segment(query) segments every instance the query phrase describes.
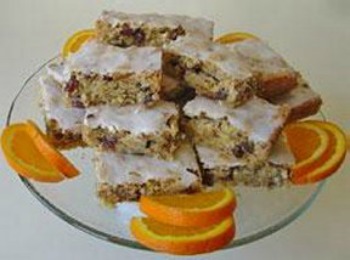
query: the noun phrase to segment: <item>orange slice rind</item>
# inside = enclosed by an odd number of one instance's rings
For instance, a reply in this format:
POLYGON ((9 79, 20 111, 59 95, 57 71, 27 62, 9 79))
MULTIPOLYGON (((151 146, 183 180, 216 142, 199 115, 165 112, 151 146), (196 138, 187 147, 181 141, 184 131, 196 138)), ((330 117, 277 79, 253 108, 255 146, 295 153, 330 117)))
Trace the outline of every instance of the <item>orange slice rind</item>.
POLYGON ((221 222, 212 226, 199 228, 193 227, 178 227, 161 223, 149 218, 132 218, 130 225, 131 232, 136 239, 143 245, 154 250, 179 255, 191 255, 211 252, 221 248, 228 244, 232 240, 235 235, 235 225, 232 216, 225 219, 221 222))
POLYGON ((249 39, 258 39, 258 37, 252 34, 245 32, 235 32, 233 33, 228 33, 221 36, 216 39, 215 38, 215 42, 222 44, 228 44, 236 42, 243 41, 249 39))
POLYGON ((84 29, 86 30, 82 30, 78 31, 68 38, 68 39, 65 43, 62 50, 62 55, 63 57, 67 57, 69 54, 77 52, 84 43, 94 37, 95 37, 95 31, 92 29, 84 29))
POLYGON ((222 188, 222 189, 192 194, 182 194, 158 196, 141 196, 140 203, 140 209, 148 216, 160 222, 185 227, 200 227, 213 225, 232 215, 232 213, 236 206, 236 199, 233 191, 227 188, 222 188))
POLYGON ((20 175, 27 178, 42 182, 58 182, 63 180, 64 176, 44 158, 40 151, 37 148, 27 131, 27 125, 22 123, 14 124, 7 127, 3 130, 1 137, 1 144, 4 155, 9 165, 20 175))

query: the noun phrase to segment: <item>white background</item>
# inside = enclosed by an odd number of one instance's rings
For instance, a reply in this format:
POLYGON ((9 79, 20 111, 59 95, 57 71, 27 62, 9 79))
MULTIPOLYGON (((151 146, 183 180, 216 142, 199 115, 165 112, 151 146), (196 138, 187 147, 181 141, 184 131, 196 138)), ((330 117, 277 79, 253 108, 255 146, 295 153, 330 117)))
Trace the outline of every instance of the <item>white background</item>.
MULTIPOLYGON (((274 0, 229 0, 225 1, 203 0, 161 0, 157 1, 145 0, 112 1, 62 0, 58 1, 46 0, 0 0, 0 113, 1 127, 5 122, 5 118, 10 102, 22 83, 38 65, 58 53, 66 38, 76 30, 92 26, 93 21, 102 9, 116 9, 135 12, 150 11, 181 13, 206 16, 217 21, 217 34, 231 30, 249 31, 269 41, 272 46, 283 54, 296 67, 301 70, 317 91, 321 93, 325 101, 324 110, 328 118, 338 123, 345 129, 350 129, 350 1, 346 0, 274 0)), ((29 193, 16 176, 5 164, 1 154, 0 159, 0 259, 24 259, 28 260, 57 259, 131 259, 176 259, 173 257, 128 249, 99 240, 84 233, 67 224, 47 210, 29 193)), ((277 233, 249 245, 204 256, 191 257, 194 259, 326 259, 350 259, 350 193, 349 157, 341 172, 329 180, 325 188, 312 207, 296 221, 277 233)))

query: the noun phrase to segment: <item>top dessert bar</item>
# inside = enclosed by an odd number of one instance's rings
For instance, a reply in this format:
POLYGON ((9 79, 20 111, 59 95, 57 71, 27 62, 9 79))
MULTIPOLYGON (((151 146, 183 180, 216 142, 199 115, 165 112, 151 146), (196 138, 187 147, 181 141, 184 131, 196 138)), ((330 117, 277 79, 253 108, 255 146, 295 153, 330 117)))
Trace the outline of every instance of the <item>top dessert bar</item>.
POLYGON ((140 103, 151 105, 159 99, 160 86, 161 82, 161 59, 162 55, 161 50, 153 47, 131 47, 127 49, 106 45, 93 40, 88 42, 77 52, 72 54, 61 64, 55 64, 50 66, 49 71, 57 79, 63 81, 64 85, 64 91, 69 100, 80 100, 84 106, 89 106, 105 104, 121 106, 140 103))
POLYGON ((144 14, 129 14, 113 11, 104 11, 95 24, 95 27, 98 39, 103 42, 109 44, 122 47, 126 47, 134 45, 139 46, 160 46, 171 41, 175 40, 179 37, 187 35, 191 35, 211 40, 213 36, 213 32, 214 22, 201 18, 194 18, 186 16, 174 15, 144 14))
POLYGON ((55 79, 50 76, 42 76, 39 81, 42 88, 42 104, 44 113, 47 132, 50 142, 54 144, 56 147, 63 148, 71 148, 78 145, 83 145, 82 136, 82 125, 85 113, 85 109, 72 107, 67 107, 63 99, 62 86, 55 79))
POLYGON ((298 73, 287 63, 283 57, 276 52, 266 43, 258 39, 247 39, 245 40, 236 42, 226 45, 249 69, 257 78, 257 94, 264 98, 269 98, 283 94, 289 91, 297 86, 298 73))
POLYGON ((226 47, 216 43, 197 38, 183 37, 164 46, 163 63, 163 70, 167 75, 183 81, 189 86, 194 88, 199 95, 203 95, 213 99, 218 99, 224 101, 232 106, 240 106, 253 96, 253 90, 252 85, 254 81, 253 75, 237 56, 226 47))

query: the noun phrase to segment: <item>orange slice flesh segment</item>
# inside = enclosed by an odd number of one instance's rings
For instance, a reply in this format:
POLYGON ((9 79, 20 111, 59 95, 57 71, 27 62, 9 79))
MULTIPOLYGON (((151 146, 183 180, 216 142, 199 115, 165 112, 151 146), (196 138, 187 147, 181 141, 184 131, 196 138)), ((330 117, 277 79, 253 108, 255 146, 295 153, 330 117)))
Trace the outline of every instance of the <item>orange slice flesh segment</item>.
POLYGON ((1 143, 3 152, 8 163, 17 173, 24 177, 42 182, 58 182, 63 180, 64 176, 44 158, 40 151, 37 148, 27 131, 27 125, 21 123, 11 125, 5 128, 1 136, 1 143))
POLYGON ((143 245, 154 250, 179 255, 189 255, 212 252, 213 251, 221 248, 228 244, 235 236, 235 225, 232 216, 225 219, 221 222, 212 226, 199 228, 193 227, 180 227, 164 224, 150 218, 138 218, 134 217, 131 221, 130 225, 131 231, 135 238, 143 245))
POLYGON ((232 213, 236 206, 236 198, 232 190, 223 187, 222 189, 192 194, 162 195, 164 196, 141 196, 140 203, 140 209, 148 216, 162 223, 185 227, 200 227, 213 225, 232 215, 232 213))
POLYGON ((322 156, 326 151, 329 144, 329 136, 326 131, 315 125, 304 121, 302 122, 295 123, 285 126, 284 133, 287 139, 287 142, 295 158, 297 163, 294 167, 294 171, 303 171, 304 167, 308 166, 322 156))
POLYGON ((74 53, 77 52, 84 43, 94 37, 95 37, 95 31, 92 29, 84 29, 86 30, 81 30, 75 33, 71 36, 68 39, 64 45, 63 49, 62 50, 62 55, 63 57, 67 57, 70 53, 74 53))
POLYGON ((46 160, 50 163, 67 178, 72 178, 79 175, 79 170, 61 153, 49 142, 44 134, 34 122, 28 119, 27 124, 27 129, 28 133, 37 147, 37 148, 46 160))
POLYGON ((249 33, 243 32, 237 32, 233 33, 228 33, 219 37, 214 41, 221 44, 228 44, 245 40, 250 39, 257 39, 259 38, 254 35, 249 33))
POLYGON ((295 174, 293 169, 293 173, 294 176, 292 180, 295 184, 301 184, 312 183, 317 182, 324 179, 328 177, 337 171, 343 162, 345 158, 346 154, 346 137, 342 130, 334 124, 329 122, 315 121, 311 121, 309 122, 315 125, 326 131, 329 137, 329 144, 325 153, 317 160, 308 166, 304 174, 299 173, 295 174))

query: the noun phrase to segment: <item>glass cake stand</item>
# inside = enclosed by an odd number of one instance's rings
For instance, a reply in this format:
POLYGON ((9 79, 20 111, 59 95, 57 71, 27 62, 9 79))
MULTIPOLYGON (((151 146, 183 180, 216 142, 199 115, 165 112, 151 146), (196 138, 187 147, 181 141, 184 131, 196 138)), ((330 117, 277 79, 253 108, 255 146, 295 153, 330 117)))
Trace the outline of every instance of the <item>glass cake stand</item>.
MULTIPOLYGON (((91 235, 119 245, 140 249, 147 249, 135 241, 129 231, 129 221, 132 216, 140 215, 137 203, 123 203, 115 209, 110 209, 101 205, 95 195, 95 175, 91 160, 92 154, 91 150, 78 148, 64 153, 81 170, 81 175, 73 179, 53 184, 36 182, 20 177, 22 182, 41 203, 56 215, 71 225, 91 235)), ((237 231, 236 237, 225 249, 231 248, 252 242, 276 232, 296 219, 309 208, 326 182, 322 182, 317 184, 311 185, 280 188, 270 190, 259 188, 235 188, 238 199, 238 205, 235 215, 237 231)), ((8 112, 7 124, 31 119, 38 123, 40 127, 44 130, 44 120, 39 106, 40 94, 38 79, 45 72, 44 67, 50 62, 58 58, 53 58, 38 68, 25 82, 13 101, 8 112)))

